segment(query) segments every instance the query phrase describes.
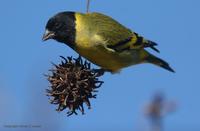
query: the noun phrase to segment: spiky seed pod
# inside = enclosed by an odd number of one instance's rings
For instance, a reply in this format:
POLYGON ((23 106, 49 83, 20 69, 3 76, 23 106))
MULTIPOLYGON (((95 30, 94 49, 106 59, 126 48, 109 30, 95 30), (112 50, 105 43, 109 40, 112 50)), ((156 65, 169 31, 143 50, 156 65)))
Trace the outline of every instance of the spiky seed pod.
POLYGON ((47 89, 47 95, 48 95, 50 99, 50 103, 58 105, 57 111, 62 111, 67 108, 68 110, 67 114, 69 116, 73 114, 77 114, 76 110, 80 110, 84 115, 84 108, 83 104, 85 103, 90 110, 91 105, 90 102, 90 98, 96 98, 96 94, 93 93, 97 92, 97 90, 103 83, 103 81, 99 81, 98 77, 99 77, 104 74, 103 73, 99 73, 98 69, 91 69, 90 63, 86 62, 88 61, 83 61, 81 57, 79 55, 79 57, 75 59, 71 57, 69 57, 65 58, 61 56, 63 60, 60 64, 56 65, 57 64, 52 64, 56 67, 54 69, 50 70, 51 74, 52 75, 47 75, 48 79, 50 83, 50 89, 47 89))

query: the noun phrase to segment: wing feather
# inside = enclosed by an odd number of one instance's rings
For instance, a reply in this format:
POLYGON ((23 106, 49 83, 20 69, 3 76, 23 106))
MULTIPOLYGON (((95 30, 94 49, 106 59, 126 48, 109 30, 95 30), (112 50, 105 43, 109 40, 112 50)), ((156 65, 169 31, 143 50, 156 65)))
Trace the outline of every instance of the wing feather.
POLYGON ((154 46, 158 45, 153 42, 145 39, 124 26, 112 18, 108 16, 98 13, 88 13, 90 14, 86 14, 90 20, 91 23, 88 23, 95 26, 91 26, 90 25, 91 29, 89 29, 92 33, 97 35, 101 37, 102 41, 104 41, 104 47, 106 43, 106 47, 116 51, 119 52, 120 52, 133 49, 139 49, 149 47, 158 52, 160 51, 154 47, 154 46))

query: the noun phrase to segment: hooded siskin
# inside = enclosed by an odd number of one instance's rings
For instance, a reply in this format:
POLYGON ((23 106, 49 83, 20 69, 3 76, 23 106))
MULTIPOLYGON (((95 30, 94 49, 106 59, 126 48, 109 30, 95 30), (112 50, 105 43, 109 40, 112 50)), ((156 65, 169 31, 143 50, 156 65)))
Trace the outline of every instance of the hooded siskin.
POLYGON ((89 13, 83 14, 85 13, 71 12, 61 12, 50 18, 46 26, 46 30, 44 35, 43 40, 53 39, 59 42, 64 43, 70 47, 78 53, 93 63, 97 65, 106 70, 113 72, 117 72, 121 69, 133 65, 143 63, 150 63, 161 67, 169 71, 174 72, 174 70, 170 67, 168 63, 161 59, 151 54, 144 49, 148 47, 158 52, 160 51, 154 47, 158 44, 146 39, 134 32, 122 25, 118 22, 110 17, 103 14, 97 13, 89 13))

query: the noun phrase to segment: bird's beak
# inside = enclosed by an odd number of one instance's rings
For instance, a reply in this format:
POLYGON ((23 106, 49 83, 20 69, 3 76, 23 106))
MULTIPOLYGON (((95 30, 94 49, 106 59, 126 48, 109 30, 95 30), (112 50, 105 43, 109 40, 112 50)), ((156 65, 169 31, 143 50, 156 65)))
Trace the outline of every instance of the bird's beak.
POLYGON ((43 41, 47 41, 45 40, 52 39, 55 35, 55 33, 51 31, 47 30, 46 30, 42 38, 43 41))

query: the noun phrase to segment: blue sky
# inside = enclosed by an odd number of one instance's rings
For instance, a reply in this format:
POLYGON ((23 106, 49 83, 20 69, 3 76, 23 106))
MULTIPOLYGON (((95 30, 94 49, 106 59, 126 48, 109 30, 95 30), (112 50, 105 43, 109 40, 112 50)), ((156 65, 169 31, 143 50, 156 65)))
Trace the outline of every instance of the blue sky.
MULTIPOLYGON (((67 10, 74 11, 85 12, 86 0, 61 0, 57 1, 45 0, 41 1, 29 0, 20 0, 16 1, 10 0, 1 0, 0 3, 0 37, 0 60, 0 130, 12 130, 3 126, 7 124, 16 125, 23 124, 42 125, 39 129, 32 128, 29 130, 58 130, 56 131, 71 130, 75 131, 82 130, 94 131, 125 130, 129 131, 140 129, 146 122, 141 111, 146 103, 149 101, 153 93, 158 90, 162 90, 170 100, 177 101, 178 105, 177 112, 166 117, 165 122, 166 130, 175 131, 179 130, 186 131, 192 130, 196 131, 200 130, 200 106, 199 102, 200 96, 200 90, 199 77, 200 71, 199 50, 200 46, 199 42, 200 18, 199 14, 200 10, 200 0, 169 0, 165 1, 157 0, 153 0, 149 1, 145 0, 111 0, 107 1, 99 0, 92 0, 91 7, 91 11, 100 12, 111 16, 119 22, 149 39, 158 43, 161 54, 155 54, 169 62, 177 73, 173 74, 155 66, 147 64, 133 66, 123 70, 120 74, 107 74, 101 78, 106 83, 99 89, 98 98, 92 101, 92 110, 86 110, 86 115, 66 117, 65 112, 59 114, 55 110, 55 106, 48 103, 48 99, 45 95, 45 90, 48 86, 48 82, 42 74, 48 73, 48 69, 52 68, 51 62, 58 63, 60 60, 59 55, 77 57, 77 54, 68 47, 51 40, 45 43, 40 40, 42 36, 46 22, 50 17, 58 12, 67 10)), ((16 128, 13 130, 24 130, 21 128, 16 128)))

